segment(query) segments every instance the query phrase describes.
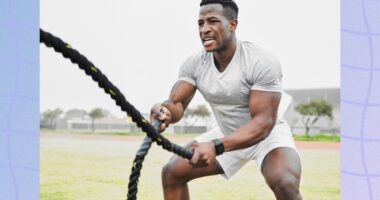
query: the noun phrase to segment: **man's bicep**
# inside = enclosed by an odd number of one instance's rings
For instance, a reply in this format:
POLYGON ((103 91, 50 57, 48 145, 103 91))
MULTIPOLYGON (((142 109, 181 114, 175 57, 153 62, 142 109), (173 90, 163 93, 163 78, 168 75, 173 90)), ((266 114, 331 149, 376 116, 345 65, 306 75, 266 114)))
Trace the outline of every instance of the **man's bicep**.
POLYGON ((278 107, 281 99, 281 92, 271 92, 265 91, 251 90, 249 101, 249 108, 252 118, 257 117, 262 117, 265 119, 272 120, 276 121, 278 107))

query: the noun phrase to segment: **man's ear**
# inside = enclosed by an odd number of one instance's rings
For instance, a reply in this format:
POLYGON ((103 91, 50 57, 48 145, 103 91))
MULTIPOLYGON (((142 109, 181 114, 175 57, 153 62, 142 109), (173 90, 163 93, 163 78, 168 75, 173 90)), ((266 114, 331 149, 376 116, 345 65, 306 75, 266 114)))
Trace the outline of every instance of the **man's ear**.
POLYGON ((237 19, 233 19, 235 20, 230 20, 229 25, 229 30, 230 32, 234 32, 236 30, 238 23, 237 19))

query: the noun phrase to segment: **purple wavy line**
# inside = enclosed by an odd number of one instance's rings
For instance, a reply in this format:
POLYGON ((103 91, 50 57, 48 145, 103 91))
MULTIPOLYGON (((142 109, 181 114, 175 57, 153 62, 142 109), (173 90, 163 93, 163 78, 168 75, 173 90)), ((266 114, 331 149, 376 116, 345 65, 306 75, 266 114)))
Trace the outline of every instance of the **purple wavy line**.
MULTIPOLYGON (((13 108, 16 98, 14 97, 12 97, 9 106, 9 110, 7 114, 7 120, 8 118, 7 125, 7 129, 10 129, 11 117, 11 113, 12 115, 13 108)), ((6 139, 7 143, 6 144, 8 160, 9 166, 12 166, 12 162, 10 144, 10 134, 6 134, 6 139)), ((18 188, 13 168, 9 167, 10 173, 14 188, 15 192, 16 199, 18 199, 18 188)), ((16 89, 18 85, 18 81, 19 77, 18 78, 19 70, 19 65, 16 69, 15 82, 14 86, 16 89)))
POLYGON ((25 136, 38 137, 39 137, 39 134, 37 134, 34 132, 29 131, 25 130, 9 129, 0 129, 0 132, 5 132, 3 133, 11 135, 11 133, 13 134, 17 134, 25 136))
POLYGON ((15 20, 8 20, 6 21, 0 21, 0 25, 4 25, 8 27, 16 28, 21 29, 27 29, 31 31, 35 31, 35 27, 27 23, 23 23, 19 21, 15 20))
POLYGON ((356 66, 347 64, 341 64, 342 69, 343 68, 362 71, 367 71, 376 72, 380 71, 380 68, 375 68, 377 67, 371 68, 360 67, 356 66))
MULTIPOLYGON (((343 134, 341 134, 340 137, 343 138, 353 140, 360 141, 362 138, 351 136, 343 134)), ((366 142, 380 142, 380 138, 364 138, 363 140, 366 142)))
POLYGON ((0 164, 0 168, 9 168, 9 167, 14 169, 18 169, 22 170, 29 171, 37 173, 40 173, 40 170, 37 168, 32 168, 28 166, 11 165, 10 165, 0 164))
POLYGON ((39 65, 38 61, 31 60, 22 58, 19 59, 15 58, 2 58, 2 64, 7 62, 11 62, 22 63, 27 64, 33 66, 37 66, 39 65))
POLYGON ((369 103, 365 104, 367 103, 358 102, 350 100, 344 99, 341 98, 340 102, 343 103, 349 104, 352 105, 361 106, 376 107, 380 106, 379 104, 375 103, 369 103))
POLYGON ((33 101, 39 101, 39 98, 37 97, 28 96, 19 94, 11 95, 13 94, 0 94, 0 98, 10 98, 14 97, 19 98, 26 100, 33 101))
POLYGON ((379 178, 380 178, 380 174, 364 174, 350 171, 341 169, 341 173, 354 176, 366 177, 379 178))
MULTIPOLYGON (((362 139, 360 140, 361 154, 362 162, 364 170, 364 174, 367 175, 366 180, 368 187, 369 196, 370 200, 373 200, 372 185, 370 178, 368 176, 368 171, 367 167, 365 151, 364 142, 364 130, 366 118, 367 109, 367 105, 364 105, 362 114, 361 119, 360 138, 362 139)), ((365 23, 366 31, 368 34, 371 32, 370 29, 366 13, 365 3, 364 0, 361 0, 361 6, 363 18, 365 23)), ((368 36, 369 48, 370 64, 370 68, 372 69, 374 68, 373 63, 374 58, 373 57, 373 45, 371 36, 369 34, 368 36)), ((372 88, 373 73, 371 71, 369 77, 369 82, 367 90, 367 94, 365 98, 365 102, 368 103, 372 88)))
POLYGON ((354 30, 352 30, 341 28, 341 32, 353 34, 357 35, 368 36, 380 36, 380 33, 374 32, 362 32, 354 30))
MULTIPOLYGON (((10 145, 10 134, 6 134, 6 141, 7 155, 9 166, 12 166, 11 150, 10 145)), ((7 114, 7 129, 11 128, 10 127, 11 120, 11 115, 15 101, 16 97, 12 97, 8 109, 9 107, 9 110, 7 114)), ((15 175, 13 169, 10 167, 9 167, 11 178, 15 192, 16 199, 18 199, 18 187, 16 181, 15 175)), ((18 80, 19 67, 16 68, 15 83, 15 88, 17 88, 18 80)))
MULTIPOLYGON (((14 190, 15 199, 17 200, 19 199, 18 192, 18 187, 15 175, 13 168, 9 167, 10 174, 12 183, 14 190)), ((11 116, 14 104, 15 104, 15 97, 12 97, 10 101, 9 108, 7 115, 7 121, 6 125, 8 130, 10 128, 11 120, 11 116)), ((10 134, 6 134, 6 140, 7 158, 10 167, 11 166, 12 166, 12 161, 10 143, 10 134)), ((20 64, 16 62, 16 66, 15 68, 16 72, 14 82, 14 87, 13 91, 16 91, 18 87, 19 76, 20 70, 20 64)), ((8 12, 13 11, 13 5, 11 5, 15 2, 9 1, 8 8, 8 12)), ((20 49, 16 49, 16 45, 13 45, 13 48, 10 48, 10 50, 14 50, 18 55, 20 49)), ((15 43, 19 40, 16 39, 14 34, 11 35, 13 36, 10 40, 14 43, 15 43)), ((8 13, 7 17, 8 16, 12 13, 8 13)))

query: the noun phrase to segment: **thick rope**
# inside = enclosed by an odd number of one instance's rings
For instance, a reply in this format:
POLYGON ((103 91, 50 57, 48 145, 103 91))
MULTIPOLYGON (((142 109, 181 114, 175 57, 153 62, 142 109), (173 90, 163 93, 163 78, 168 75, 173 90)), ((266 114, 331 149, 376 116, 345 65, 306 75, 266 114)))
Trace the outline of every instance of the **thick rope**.
POLYGON ((127 200, 135 200, 138 198, 136 197, 138 190, 138 186, 140 174, 141 174, 142 164, 151 146, 152 142, 151 138, 147 137, 145 137, 143 142, 139 149, 133 162, 133 164, 131 172, 129 179, 128 190, 127 196, 127 200))
POLYGON ((87 60, 87 58, 74 49, 68 44, 64 42, 60 39, 40 29, 40 42, 44 43, 48 47, 53 47, 56 52, 62 53, 63 57, 70 59, 74 63, 78 65, 87 75, 91 76, 94 81, 97 82, 99 87, 101 88, 114 99, 116 103, 121 109, 123 111, 127 112, 132 119, 147 135, 149 137, 164 149, 174 153, 182 157, 190 160, 193 154, 193 152, 178 145, 171 142, 163 136, 158 133, 155 129, 141 114, 137 109, 127 101, 124 96, 119 90, 119 89, 110 82, 105 75, 103 75, 99 69, 94 66, 94 64, 87 60))
POLYGON ((158 133, 152 125, 142 116, 140 112, 135 109, 133 105, 130 104, 116 86, 114 86, 100 70, 93 65, 88 59, 59 38, 56 37, 51 34, 40 29, 40 42, 45 44, 48 47, 53 47, 55 51, 61 53, 66 58, 70 59, 72 63, 78 64, 79 68, 85 71, 87 75, 91 76, 94 81, 98 83, 98 86, 111 96, 111 97, 121 109, 121 110, 126 112, 132 119, 148 136, 144 141, 139 150, 134 161, 131 176, 130 187, 131 191, 128 192, 128 199, 136 199, 138 180, 142 166, 142 163, 151 145, 152 141, 154 141, 164 149, 174 153, 185 158, 190 159, 194 153, 176 144, 172 143, 167 139, 158 133))
MULTIPOLYGON (((145 137, 143 142, 140 147, 137 153, 133 162, 131 173, 129 178, 128 191, 127 196, 127 200, 136 200, 137 198, 138 186, 140 174, 141 174, 142 164, 151 146, 152 142, 151 138, 147 137, 145 137)), ((154 126, 156 130, 159 130, 160 125, 162 124, 159 120, 155 120, 154 122, 154 126)))

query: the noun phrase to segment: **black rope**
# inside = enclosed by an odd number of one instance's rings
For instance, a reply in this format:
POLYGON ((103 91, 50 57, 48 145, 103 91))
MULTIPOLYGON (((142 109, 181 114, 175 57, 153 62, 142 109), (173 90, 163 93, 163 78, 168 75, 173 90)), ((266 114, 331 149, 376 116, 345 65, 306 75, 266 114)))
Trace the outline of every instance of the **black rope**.
POLYGON ((145 137, 143 142, 139 149, 133 162, 133 165, 131 170, 131 174, 130 174, 128 187, 127 200, 135 200, 138 198, 136 197, 138 190, 138 186, 140 174, 141 174, 142 164, 151 146, 152 142, 151 138, 147 137, 145 137))
MULTIPOLYGON (((140 174, 141 174, 142 164, 151 146, 152 142, 151 138, 147 137, 145 137, 143 142, 140 147, 134 159, 129 180, 127 196, 127 200, 136 200, 137 198, 138 186, 140 174)), ((156 130, 159 130, 159 128, 162 123, 161 121, 157 120, 154 121, 154 126, 156 130)))
POLYGON ((88 59, 59 38, 54 36, 51 34, 40 29, 40 42, 45 44, 48 47, 52 47, 57 52, 61 53, 66 58, 70 59, 72 63, 74 63, 78 65, 80 69, 84 70, 87 75, 91 76, 94 81, 98 83, 98 86, 104 90, 116 103, 120 107, 122 111, 125 111, 140 128, 146 133, 148 137, 144 139, 144 141, 136 155, 136 157, 132 167, 131 180, 129 184, 131 190, 128 194, 128 199, 130 197, 136 199, 138 179, 140 175, 140 171, 142 167, 142 163, 151 145, 152 141, 154 141, 164 149, 174 153, 184 158, 191 159, 193 152, 173 143, 158 133, 155 129, 141 114, 134 106, 130 104, 116 86, 114 86, 100 70, 93 65, 88 59))

